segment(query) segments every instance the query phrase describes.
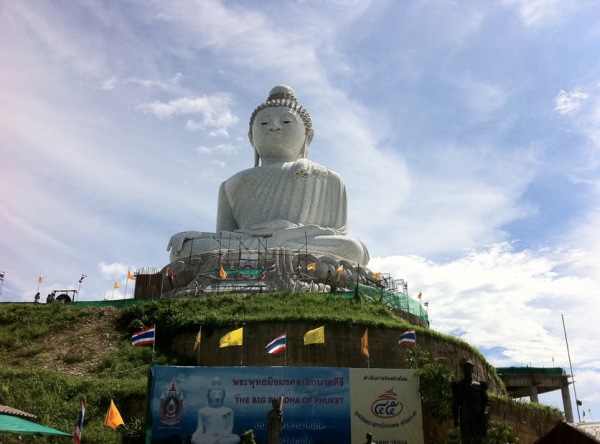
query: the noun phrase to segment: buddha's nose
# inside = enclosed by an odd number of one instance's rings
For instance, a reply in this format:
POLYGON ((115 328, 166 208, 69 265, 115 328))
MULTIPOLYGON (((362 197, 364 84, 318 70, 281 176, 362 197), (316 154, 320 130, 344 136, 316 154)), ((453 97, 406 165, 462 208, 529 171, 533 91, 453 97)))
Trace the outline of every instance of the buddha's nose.
POLYGON ((276 131, 281 129, 281 124, 278 118, 274 118, 276 119, 272 119, 269 123, 269 130, 272 131, 276 131))

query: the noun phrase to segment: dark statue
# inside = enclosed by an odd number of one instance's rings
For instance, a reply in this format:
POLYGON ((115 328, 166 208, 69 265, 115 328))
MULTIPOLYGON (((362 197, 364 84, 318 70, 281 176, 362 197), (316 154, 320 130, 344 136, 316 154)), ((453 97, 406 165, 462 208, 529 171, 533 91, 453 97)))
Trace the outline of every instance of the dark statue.
POLYGON ((277 398, 272 401, 272 408, 267 414, 268 438, 268 444, 280 444, 280 433, 282 428, 283 418, 283 413, 281 403, 277 398))
POLYGON ((491 403, 487 393, 487 383, 484 381, 473 381, 473 375, 474 365, 470 360, 463 359, 461 366, 463 373, 463 379, 452 382, 452 414, 455 427, 460 427, 461 440, 462 444, 481 444, 487 432, 487 425, 489 416, 489 412, 491 403))

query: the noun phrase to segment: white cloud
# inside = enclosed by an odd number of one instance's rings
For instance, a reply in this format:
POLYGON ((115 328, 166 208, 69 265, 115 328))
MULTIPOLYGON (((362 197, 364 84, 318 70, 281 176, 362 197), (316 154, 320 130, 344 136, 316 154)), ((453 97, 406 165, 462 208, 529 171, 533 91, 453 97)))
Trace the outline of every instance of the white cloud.
POLYGON ((504 0, 504 5, 513 6, 517 9, 523 23, 527 26, 543 25, 553 21, 560 16, 569 2, 558 0, 504 0))
POLYGON ((118 82, 116 76, 113 75, 108 79, 102 82, 101 85, 101 89, 106 91, 113 90, 118 82))
POLYGON ((589 94, 584 92, 575 90, 570 92, 568 92, 561 90, 555 99, 555 106, 554 110, 558 112, 559 114, 564 115, 573 113, 581 107, 583 101, 589 98, 589 94))
POLYGON ((129 271, 135 269, 136 267, 120 263, 114 263, 108 264, 104 262, 100 262, 98 265, 98 269, 104 278, 111 279, 116 279, 118 280, 126 278, 129 271))
POLYGON ((595 285, 589 278, 565 271, 579 252, 556 250, 532 250, 516 251, 508 242, 473 251, 462 257, 448 262, 435 262, 416 256, 401 256, 373 259, 370 265, 371 269, 389 273, 394 277, 407 279, 410 293, 413 297, 421 290, 423 294, 423 301, 428 301, 431 325, 433 329, 459 336, 471 344, 484 349, 498 347, 502 349, 504 357, 493 358, 493 365, 517 365, 552 366, 552 356, 563 365, 567 361, 566 352, 562 346, 561 311, 573 328, 570 334, 573 345, 572 353, 577 356, 577 365, 581 367, 590 366, 597 370, 594 363, 600 358, 600 354, 583 350, 584 344, 594 340, 595 334, 590 312, 588 295, 594 294, 595 285), (564 301, 569 301, 568 306, 556 311, 551 308, 561 306, 564 301))
POLYGON ((228 136, 228 128, 237 123, 239 119, 234 115, 230 108, 232 101, 231 94, 220 93, 212 96, 192 97, 186 97, 166 102, 155 101, 151 103, 138 106, 138 110, 151 114, 160 119, 168 119, 174 116, 182 115, 199 114, 202 119, 197 121, 188 120, 186 123, 186 128, 193 131, 197 130, 210 129, 212 135, 228 136))

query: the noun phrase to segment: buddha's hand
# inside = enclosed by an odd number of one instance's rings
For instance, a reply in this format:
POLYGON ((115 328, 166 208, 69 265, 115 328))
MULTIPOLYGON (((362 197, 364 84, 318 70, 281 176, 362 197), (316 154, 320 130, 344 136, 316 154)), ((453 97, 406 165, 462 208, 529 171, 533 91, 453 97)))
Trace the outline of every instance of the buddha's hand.
POLYGON ((196 238, 201 237, 203 233, 195 231, 187 231, 181 232, 176 234, 171 237, 167 246, 167 251, 171 251, 174 254, 179 254, 181 251, 185 242, 188 240, 196 238))
POLYGON ((303 159, 297 162, 294 168, 294 175, 296 179, 301 179, 305 180, 314 177, 318 177, 327 175, 328 170, 324 167, 318 164, 303 159))

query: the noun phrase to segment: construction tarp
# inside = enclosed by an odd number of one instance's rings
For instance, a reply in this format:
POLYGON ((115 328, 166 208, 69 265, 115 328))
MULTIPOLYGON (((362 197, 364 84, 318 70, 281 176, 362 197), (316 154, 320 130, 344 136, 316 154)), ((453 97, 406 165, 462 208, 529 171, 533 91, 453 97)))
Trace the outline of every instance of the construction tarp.
POLYGON ((0 433, 9 433, 22 435, 31 434, 56 435, 73 437, 73 433, 66 433, 53 428, 35 423, 19 418, 7 415, 0 415, 0 433))

